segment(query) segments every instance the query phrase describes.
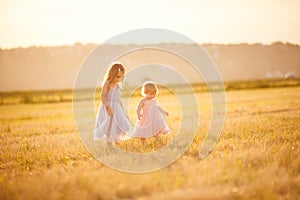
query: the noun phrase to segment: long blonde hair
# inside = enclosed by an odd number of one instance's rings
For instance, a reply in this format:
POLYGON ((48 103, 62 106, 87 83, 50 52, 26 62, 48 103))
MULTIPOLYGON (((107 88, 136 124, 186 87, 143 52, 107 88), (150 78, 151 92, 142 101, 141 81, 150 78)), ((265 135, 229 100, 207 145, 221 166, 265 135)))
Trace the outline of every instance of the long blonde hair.
MULTIPOLYGON (((125 77, 125 69, 124 65, 120 62, 113 62, 107 71, 105 77, 103 81, 102 86, 107 82, 111 83, 115 78, 117 76, 118 72, 123 72, 125 77)), ((122 86, 124 83, 124 78, 122 81, 122 86)))

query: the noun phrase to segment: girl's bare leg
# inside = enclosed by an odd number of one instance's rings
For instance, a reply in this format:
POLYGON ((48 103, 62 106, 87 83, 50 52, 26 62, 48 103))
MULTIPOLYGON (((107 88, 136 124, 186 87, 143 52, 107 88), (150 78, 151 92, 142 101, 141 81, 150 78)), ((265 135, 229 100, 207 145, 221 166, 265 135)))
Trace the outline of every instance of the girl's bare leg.
POLYGON ((157 134, 155 135, 156 141, 160 141, 160 139, 159 134, 157 134))

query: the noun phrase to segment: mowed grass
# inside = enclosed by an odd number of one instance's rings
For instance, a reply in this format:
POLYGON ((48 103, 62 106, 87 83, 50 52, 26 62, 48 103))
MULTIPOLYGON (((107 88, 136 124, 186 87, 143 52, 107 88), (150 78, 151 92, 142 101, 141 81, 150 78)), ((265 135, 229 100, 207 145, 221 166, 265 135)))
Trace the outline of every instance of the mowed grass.
MULTIPOLYGON (((203 160, 198 159, 198 152, 203 142, 211 120, 211 106, 209 93, 203 92, 196 94, 200 113, 200 122, 194 142, 181 158, 169 166, 158 171, 144 174, 133 174, 116 171, 95 160, 84 147, 79 138, 73 119, 72 102, 65 102, 38 104, 26 104, 0 105, 0 199, 151 199, 269 199, 300 199, 300 150, 299 146, 300 136, 300 87, 284 87, 282 88, 267 88, 230 91, 226 92, 226 121, 220 139, 211 153, 203 160)), ((170 98, 174 100, 174 96, 160 95, 159 103, 171 113, 167 120, 172 132, 159 142, 148 139, 144 148, 138 139, 133 139, 120 144, 121 148, 134 151, 144 152, 154 151, 170 142, 179 126, 181 118, 178 112, 178 103, 170 103, 170 98)), ((129 115, 134 116, 134 107, 131 106, 129 115)), ((131 101, 137 102, 138 98, 131 101)))

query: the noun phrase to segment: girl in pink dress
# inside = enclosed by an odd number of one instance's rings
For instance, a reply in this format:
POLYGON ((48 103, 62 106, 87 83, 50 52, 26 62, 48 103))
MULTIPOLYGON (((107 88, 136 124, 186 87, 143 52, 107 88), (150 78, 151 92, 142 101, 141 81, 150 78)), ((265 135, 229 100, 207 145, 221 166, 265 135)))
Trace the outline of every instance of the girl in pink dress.
POLYGON ((137 110, 138 120, 135 125, 134 130, 134 136, 137 137, 141 138, 143 145, 144 143, 146 138, 155 136, 158 141, 159 139, 159 135, 162 134, 166 134, 170 131, 162 115, 162 114, 167 116, 170 114, 169 113, 157 105, 157 101, 155 97, 158 92, 158 88, 154 82, 145 82, 142 87, 142 95, 145 97, 140 100, 137 110))
POLYGON ((103 139, 109 142, 119 142, 120 139, 129 139, 129 137, 126 137, 125 133, 130 131, 130 124, 126 115, 123 109, 120 99, 120 88, 118 85, 123 81, 125 73, 125 69, 123 65, 117 62, 113 63, 107 72, 106 77, 103 83, 103 86, 101 92, 101 104, 98 110, 96 119, 96 123, 94 131, 94 140, 99 140, 103 139))

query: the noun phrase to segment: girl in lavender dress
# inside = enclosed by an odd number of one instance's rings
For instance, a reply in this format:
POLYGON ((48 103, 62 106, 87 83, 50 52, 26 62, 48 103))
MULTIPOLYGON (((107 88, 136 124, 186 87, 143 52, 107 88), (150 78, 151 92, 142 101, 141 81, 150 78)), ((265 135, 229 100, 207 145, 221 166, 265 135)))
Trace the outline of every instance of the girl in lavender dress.
POLYGON ((167 134, 169 131, 169 129, 162 115, 162 114, 167 116, 170 114, 169 113, 157 105, 157 101, 155 97, 158 92, 158 88, 154 82, 145 82, 142 87, 142 95, 145 97, 140 100, 137 110, 138 120, 135 125, 134 130, 134 136, 137 137, 141 138, 142 143, 144 144, 146 138, 154 136, 158 141, 159 139, 159 135, 162 134, 167 134))
POLYGON ((130 124, 126 115, 123 109, 120 99, 120 89, 119 84, 124 80, 125 70, 123 64, 116 62, 111 65, 106 74, 106 78, 103 82, 103 86, 101 92, 101 104, 98 110, 96 119, 96 123, 94 131, 94 140, 99 140, 103 139, 109 142, 118 142, 123 139, 128 139, 125 134, 130 131, 130 124))

